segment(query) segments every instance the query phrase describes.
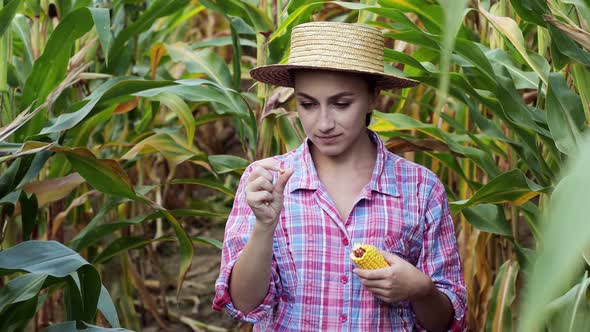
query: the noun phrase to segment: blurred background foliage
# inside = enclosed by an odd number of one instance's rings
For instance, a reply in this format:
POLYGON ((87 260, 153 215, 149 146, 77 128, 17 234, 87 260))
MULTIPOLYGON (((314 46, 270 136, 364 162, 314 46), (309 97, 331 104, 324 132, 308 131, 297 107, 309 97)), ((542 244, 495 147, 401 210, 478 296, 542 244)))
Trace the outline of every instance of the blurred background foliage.
POLYGON ((36 330, 69 331, 90 327, 98 331, 121 327, 132 330, 204 330, 248 329, 209 311, 223 231, 241 172, 251 161, 295 149, 305 137, 294 109, 292 90, 253 83, 247 71, 255 66, 287 61, 291 27, 302 22, 327 20, 366 23, 382 30, 386 37, 386 70, 423 82, 416 88, 382 93, 370 127, 385 139, 390 150, 434 170, 446 185, 463 263, 468 295, 468 325, 470 331, 590 331, 589 259, 590 231, 584 211, 588 203, 590 143, 584 143, 590 115, 590 0, 461 1, 371 0, 356 2, 295 0, 201 0, 0 0, 0 331, 36 330))

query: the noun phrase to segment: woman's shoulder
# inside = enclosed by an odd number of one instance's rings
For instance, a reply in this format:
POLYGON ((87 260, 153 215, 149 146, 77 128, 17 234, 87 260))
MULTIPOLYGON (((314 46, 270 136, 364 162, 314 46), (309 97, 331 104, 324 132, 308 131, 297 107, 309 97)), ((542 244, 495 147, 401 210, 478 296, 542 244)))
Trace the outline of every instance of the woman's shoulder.
POLYGON ((433 171, 427 167, 407 159, 392 152, 388 151, 384 169, 387 172, 392 175, 396 182, 407 187, 421 187, 422 191, 427 188, 431 189, 435 187, 443 187, 442 183, 438 176, 433 171))
POLYGON ((427 167, 405 158, 392 152, 388 151, 387 153, 388 157, 386 159, 386 167, 389 169, 397 170, 414 174, 418 174, 420 177, 432 179, 433 180, 438 179, 437 175, 430 169, 427 167))

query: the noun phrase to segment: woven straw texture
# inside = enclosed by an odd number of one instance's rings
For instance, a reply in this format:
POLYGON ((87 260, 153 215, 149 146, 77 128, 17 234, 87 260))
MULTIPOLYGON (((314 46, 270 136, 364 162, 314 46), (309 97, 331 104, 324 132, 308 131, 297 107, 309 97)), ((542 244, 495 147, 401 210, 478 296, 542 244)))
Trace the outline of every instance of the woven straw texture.
POLYGON ((403 88, 418 85, 417 81, 396 76, 396 75, 384 73, 384 36, 378 29, 363 24, 332 22, 310 22, 295 26, 292 31, 289 58, 287 64, 281 64, 262 66, 252 69, 249 74, 258 81, 280 86, 292 87, 292 81, 289 75, 289 70, 300 69, 321 69, 370 74, 375 76, 377 86, 383 89, 403 88))

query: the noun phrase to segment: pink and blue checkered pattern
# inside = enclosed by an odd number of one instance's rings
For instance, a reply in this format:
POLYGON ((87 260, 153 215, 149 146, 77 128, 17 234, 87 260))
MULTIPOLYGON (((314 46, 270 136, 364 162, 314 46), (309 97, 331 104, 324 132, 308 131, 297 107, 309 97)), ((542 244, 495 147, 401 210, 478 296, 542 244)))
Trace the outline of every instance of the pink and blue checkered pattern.
POLYGON ((309 138, 297 149, 274 158, 282 169, 293 167, 295 171, 285 189, 284 208, 276 230, 273 248, 272 275, 267 295, 259 306, 248 314, 239 311, 232 304, 228 286, 232 268, 243 249, 254 224, 255 218, 245 199, 244 186, 254 164, 246 169, 239 184, 232 210, 226 225, 220 273, 215 285, 216 293, 213 303, 214 310, 225 309, 231 317, 255 324, 254 331, 425 331, 417 322, 409 301, 404 301, 393 305, 382 302, 365 289, 352 271, 355 267, 349 257, 352 245, 357 242, 369 243, 402 257, 431 277, 438 289, 449 298, 454 309, 454 319, 448 331, 465 331, 466 291, 453 225, 444 188, 437 176, 426 168, 402 158, 388 151, 379 137, 373 131, 368 132, 377 147, 377 158, 371 180, 360 193, 347 220, 341 220, 333 202, 318 178, 309 150, 309 138))

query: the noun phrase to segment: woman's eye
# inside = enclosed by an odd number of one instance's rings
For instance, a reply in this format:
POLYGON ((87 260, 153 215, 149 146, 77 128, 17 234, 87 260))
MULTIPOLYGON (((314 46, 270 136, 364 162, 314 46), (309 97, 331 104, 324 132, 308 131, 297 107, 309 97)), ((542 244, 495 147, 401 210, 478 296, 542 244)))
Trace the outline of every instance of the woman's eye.
POLYGON ((340 103, 335 103, 335 105, 339 108, 345 108, 349 107, 351 103, 349 102, 338 102, 340 103))
POLYGON ((301 106, 306 109, 308 109, 314 106, 314 104, 309 102, 301 102, 300 105, 301 106))

